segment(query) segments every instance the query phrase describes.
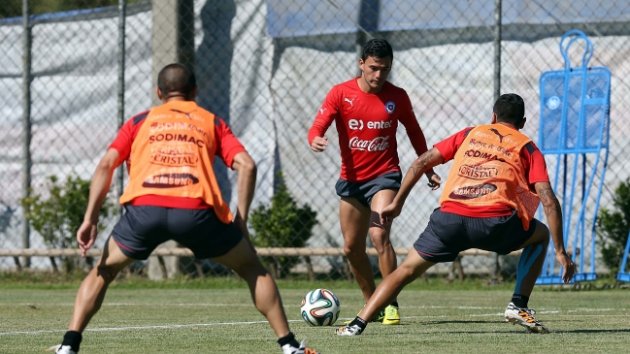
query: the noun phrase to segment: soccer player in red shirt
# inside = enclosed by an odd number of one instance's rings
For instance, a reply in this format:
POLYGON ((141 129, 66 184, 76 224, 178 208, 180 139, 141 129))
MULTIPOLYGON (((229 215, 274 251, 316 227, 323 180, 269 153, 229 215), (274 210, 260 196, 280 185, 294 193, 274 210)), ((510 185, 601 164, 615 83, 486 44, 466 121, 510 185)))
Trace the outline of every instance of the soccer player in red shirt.
MULTIPOLYGON (((387 81, 393 62, 392 46, 384 39, 371 39, 365 45, 359 62, 360 76, 334 86, 327 95, 308 133, 308 141, 313 152, 323 152, 328 143, 325 133, 334 120, 338 132, 341 155, 341 169, 340 178, 336 184, 336 192, 340 197, 339 216, 344 242, 343 249, 366 302, 375 290, 374 278, 366 251, 366 239, 368 234, 378 254, 379 270, 384 277, 393 272, 397 264, 396 255, 389 236, 391 225, 384 225, 379 222, 379 214, 382 208, 393 200, 402 178, 397 150, 396 133, 399 121, 404 125, 412 145, 418 156, 427 151, 426 140, 413 112, 410 100, 405 90, 395 86, 387 81)), ((398 302, 394 299, 390 305, 373 319, 384 324, 400 324, 398 302)), ((439 188, 440 178, 431 169, 426 172, 431 188, 439 188)))
POLYGON ((409 193, 425 171, 437 165, 454 160, 440 200, 440 207, 433 212, 426 228, 420 235, 401 266, 383 280, 359 315, 346 326, 337 329, 337 335, 352 336, 361 334, 367 325, 367 320, 382 308, 408 284, 436 263, 453 261, 461 251, 471 248, 478 248, 506 255, 514 250, 523 249, 518 265, 514 293, 504 312, 505 321, 522 326, 535 333, 546 333, 547 329, 534 316, 535 312, 528 307, 528 301, 543 264, 551 234, 554 245, 556 259, 563 268, 562 280, 567 284, 575 273, 575 265, 565 250, 563 238, 562 214, 559 202, 551 188, 543 155, 531 140, 519 131, 525 125, 524 102, 517 94, 506 94, 499 97, 493 108, 493 123, 465 129, 442 141, 415 160, 405 176, 399 191, 391 204, 381 210, 381 222, 386 224, 399 215, 409 193), (534 218, 534 214, 541 201, 549 227, 534 218))
POLYGON ((250 241, 247 230, 247 216, 253 196, 256 177, 256 164, 223 120, 194 103, 197 90, 194 74, 181 64, 169 64, 159 72, 157 94, 163 103, 131 118, 123 127, 97 166, 91 182, 89 200, 83 223, 77 232, 77 242, 84 255, 93 245, 97 234, 98 214, 109 189, 114 171, 125 161, 129 169, 129 180, 120 201, 126 209, 106 243, 99 264, 88 273, 78 290, 73 315, 62 342, 56 349, 57 354, 76 354, 79 350, 83 332, 91 319, 100 308, 109 285, 120 271, 135 260, 145 260, 158 245, 171 239, 192 250, 196 258, 209 258, 232 269, 247 282, 255 306, 266 318, 278 339, 283 354, 315 354, 315 351, 298 342, 290 331, 280 296, 274 280, 260 262, 250 241), (227 165, 238 172, 238 203, 235 216, 223 199, 214 173, 213 158, 218 155, 227 165))

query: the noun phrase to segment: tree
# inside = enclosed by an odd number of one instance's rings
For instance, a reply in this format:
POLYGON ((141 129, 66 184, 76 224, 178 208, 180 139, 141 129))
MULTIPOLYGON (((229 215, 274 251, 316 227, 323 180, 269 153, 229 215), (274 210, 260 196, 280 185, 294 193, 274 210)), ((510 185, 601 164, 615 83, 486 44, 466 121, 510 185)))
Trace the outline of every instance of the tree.
MULTIPOLYGON (((90 182, 77 177, 68 176, 64 184, 59 184, 58 176, 49 176, 47 183, 46 194, 32 194, 22 199, 21 203, 25 213, 25 218, 30 224, 43 238, 46 245, 52 248, 74 248, 78 247, 75 235, 83 220, 85 210, 88 201, 90 182)), ((70 272, 75 269, 78 263, 77 258, 61 257, 62 263, 65 271, 70 272)), ((107 199, 101 209, 101 215, 108 217, 116 211, 115 205, 107 199)), ((50 257, 54 271, 59 271, 55 258, 50 257)))
MULTIPOLYGON (((312 234, 312 229, 317 222, 316 217, 317 213, 306 204, 300 208, 290 194, 285 184, 281 183, 277 191, 272 198, 270 207, 262 205, 255 209, 251 214, 250 221, 255 233, 252 239, 255 245, 261 247, 303 247, 312 234)), ((271 269, 276 277, 284 277, 289 274, 292 267, 299 261, 299 257, 283 256, 273 257, 269 256, 261 258, 271 269)))
POLYGON ((615 274, 618 272, 630 229, 630 178, 618 185, 615 191, 613 198, 613 209, 602 208, 599 214, 598 225, 599 223, 598 234, 601 244, 601 250, 602 260, 611 271, 615 274))

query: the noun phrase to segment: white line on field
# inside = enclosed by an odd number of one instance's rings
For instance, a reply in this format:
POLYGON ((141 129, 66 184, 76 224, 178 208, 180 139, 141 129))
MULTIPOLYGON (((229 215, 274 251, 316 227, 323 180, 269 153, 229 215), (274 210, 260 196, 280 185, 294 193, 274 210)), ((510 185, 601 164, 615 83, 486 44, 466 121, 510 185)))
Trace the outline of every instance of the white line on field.
MULTIPOLYGON (((228 322, 205 323, 191 324, 176 324, 156 325, 138 326, 116 327, 90 328, 86 329, 87 332, 103 332, 131 330, 162 329, 188 328, 193 327, 203 327, 227 325, 237 325, 260 324, 266 324, 267 320, 263 320, 259 321, 228 322)), ((46 330, 24 331, 0 332, 0 336, 6 335, 35 334, 53 333, 60 332, 65 332, 65 328, 64 330, 46 330)), ((297 322, 302 320, 291 320, 288 322, 297 322)))
POLYGON ((581 312, 603 312, 618 311, 623 309, 617 308, 616 309, 610 308, 596 308, 598 309, 592 308, 582 308, 580 309, 575 309, 567 310, 568 313, 581 312))
MULTIPOLYGON (((257 321, 223 322, 188 324, 173 324, 155 325, 137 326, 115 327, 91 328, 86 329, 86 332, 108 332, 132 330, 172 329, 199 327, 226 326, 237 325, 267 324, 266 320, 261 320, 257 321)), ((18 331, 0 332, 0 336, 21 335, 32 335, 52 333, 62 333, 66 331, 59 329, 57 330, 45 330, 23 331, 18 331)), ((578 308, 565 311, 568 313, 581 312, 608 312, 616 310, 611 308, 595 309, 578 308)), ((412 319, 443 318, 452 315, 420 315, 418 316, 405 316, 405 318, 412 319)), ((493 313, 469 314, 468 317, 501 317, 503 312, 493 313)), ((431 308, 446 308, 469 309, 477 307, 464 306, 460 307, 446 306, 431 306, 431 308)), ((559 314, 559 310, 544 310, 536 312, 542 314, 559 314)), ((300 318, 299 320, 288 320, 292 323, 297 322, 303 322, 300 318)), ((339 318, 340 321, 354 318, 339 318)))

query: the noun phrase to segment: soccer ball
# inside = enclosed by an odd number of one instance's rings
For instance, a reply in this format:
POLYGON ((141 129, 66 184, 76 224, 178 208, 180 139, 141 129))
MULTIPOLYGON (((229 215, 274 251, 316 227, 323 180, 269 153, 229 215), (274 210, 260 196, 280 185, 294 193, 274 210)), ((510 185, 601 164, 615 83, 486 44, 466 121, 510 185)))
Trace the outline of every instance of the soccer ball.
POLYGON ((333 292, 327 289, 320 288, 312 290, 307 293, 302 301, 300 310, 302 318, 311 326, 329 326, 333 325, 339 316, 340 310, 340 301, 333 292))

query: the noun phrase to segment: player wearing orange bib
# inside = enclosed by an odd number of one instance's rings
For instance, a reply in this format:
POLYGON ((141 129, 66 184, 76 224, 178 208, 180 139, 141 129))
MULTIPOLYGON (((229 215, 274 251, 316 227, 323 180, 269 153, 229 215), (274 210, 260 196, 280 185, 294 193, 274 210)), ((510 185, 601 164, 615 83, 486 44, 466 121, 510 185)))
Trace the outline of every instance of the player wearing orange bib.
POLYGON ((534 311, 528 307, 528 301, 543 264, 550 235, 553 240, 557 260, 564 269, 562 278, 565 283, 570 281, 576 268, 565 250, 563 238, 562 215, 559 203, 550 185, 543 156, 531 139, 518 131, 525 125, 524 102, 517 94, 506 94, 499 97, 493 108, 492 124, 467 128, 440 142, 417 159, 406 174, 399 191, 391 204, 381 210, 381 221, 386 224, 399 215, 409 193, 425 171, 437 165, 454 160, 440 200, 440 207, 433 212, 426 228, 420 235, 401 266, 384 279, 359 315, 348 325, 337 329, 337 335, 352 336, 362 334, 368 319, 384 307, 408 284, 436 263, 453 261, 462 250, 476 248, 506 254, 518 249, 523 249, 518 266, 514 294, 504 313, 506 321, 526 327, 531 332, 546 333, 547 329, 534 317, 534 311), (533 217, 534 213, 541 200, 549 227, 533 217))
MULTIPOLYGON (((82 333, 103 302, 108 286, 122 269, 135 260, 145 260, 158 245, 171 239, 192 250, 196 258, 209 258, 232 269, 247 282, 255 307, 265 316, 276 335, 283 354, 314 354, 314 350, 298 342, 290 331, 280 296, 274 280, 261 264, 249 239, 247 229, 247 218, 254 191, 256 176, 256 163, 223 121, 194 103, 197 89, 194 74, 181 64, 170 64, 163 68, 158 75, 158 95, 163 104, 133 117, 124 125, 98 165, 92 179, 88 204, 83 223, 77 232, 77 241, 84 255, 93 245, 97 235, 98 213, 109 189, 114 171, 126 160, 129 170, 129 182, 120 200, 125 210, 107 242, 97 266, 91 270, 82 283, 76 297, 73 315, 62 342, 56 349, 57 354, 73 354, 79 351, 82 333), (238 206, 234 216, 222 196, 214 173, 213 158, 218 155, 227 165, 238 172, 238 206)), ((98 352, 109 352, 106 348, 98 352)))

